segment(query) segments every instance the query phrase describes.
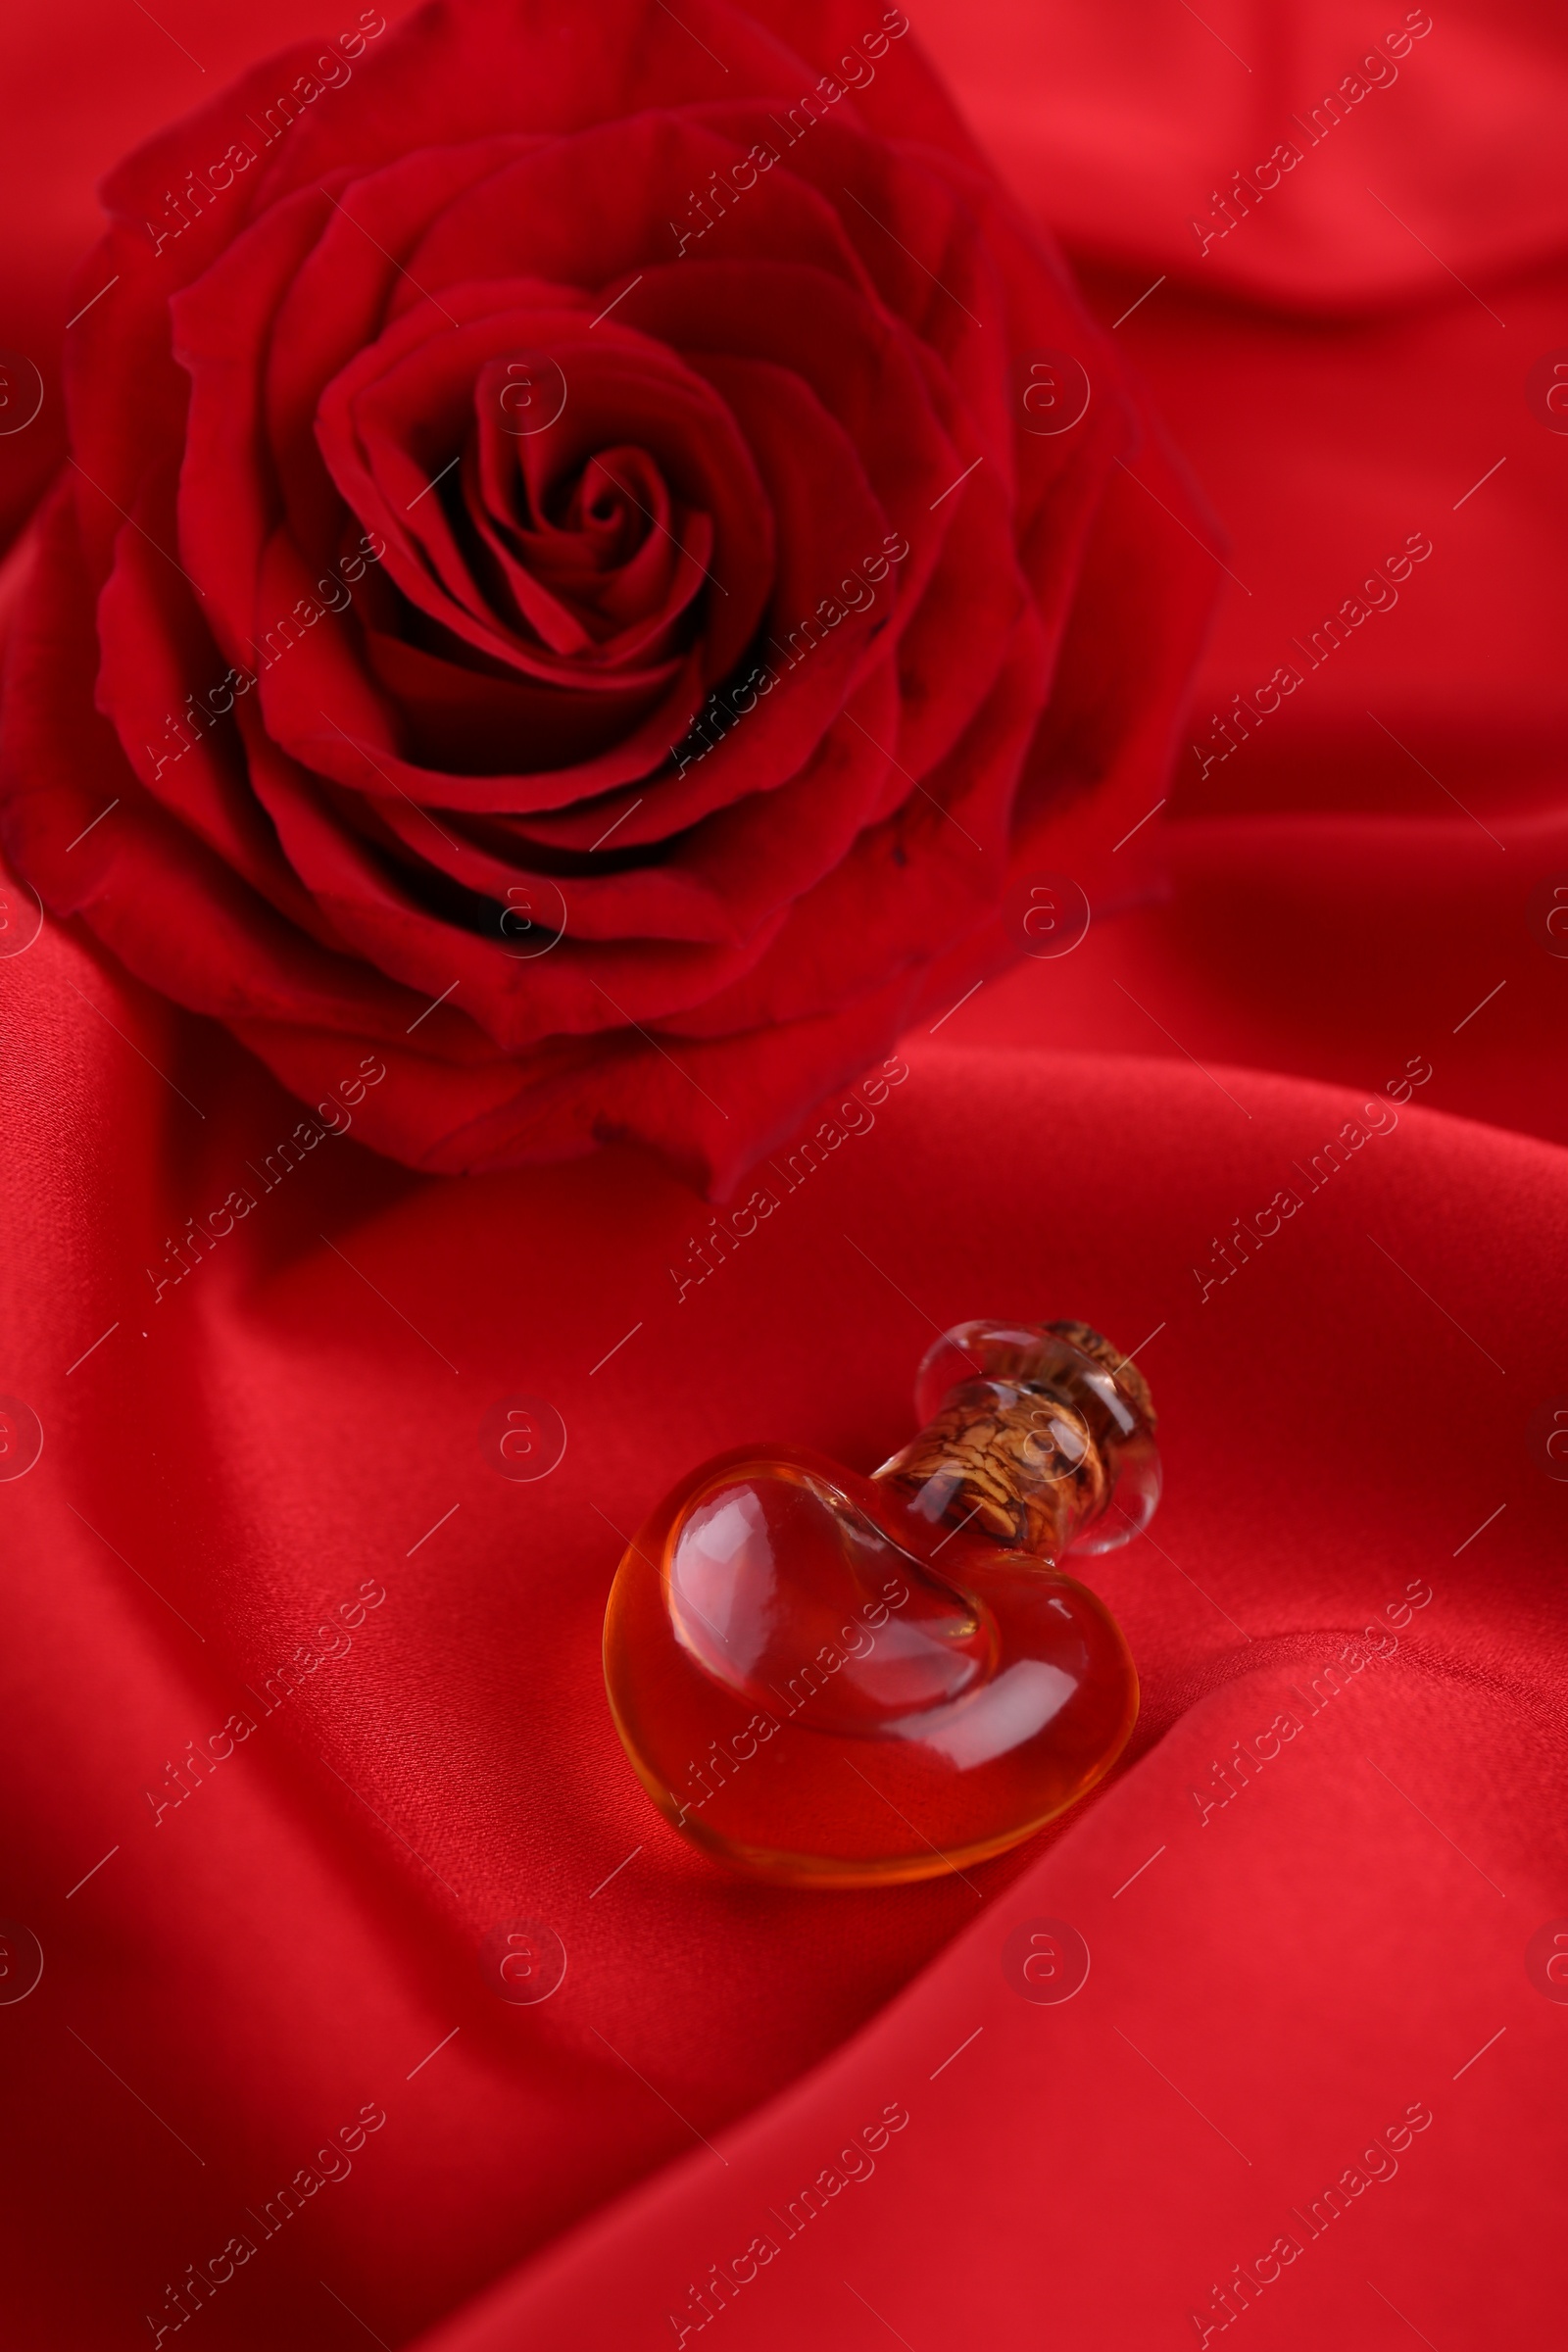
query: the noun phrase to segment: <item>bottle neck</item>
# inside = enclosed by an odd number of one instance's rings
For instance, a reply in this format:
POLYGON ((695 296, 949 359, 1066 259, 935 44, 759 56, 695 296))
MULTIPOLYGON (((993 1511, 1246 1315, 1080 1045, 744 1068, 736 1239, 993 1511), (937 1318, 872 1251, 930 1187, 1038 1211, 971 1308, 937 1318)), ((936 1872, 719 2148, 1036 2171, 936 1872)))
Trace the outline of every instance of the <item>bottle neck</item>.
POLYGON ((943 1521, 1012 1550, 1054 1562, 1104 1509, 1114 1484, 1114 1465, 1085 1412, 1060 1388, 976 1378, 952 1389, 940 1409, 915 1438, 873 1475, 900 1490, 909 1511, 933 1525, 943 1521))

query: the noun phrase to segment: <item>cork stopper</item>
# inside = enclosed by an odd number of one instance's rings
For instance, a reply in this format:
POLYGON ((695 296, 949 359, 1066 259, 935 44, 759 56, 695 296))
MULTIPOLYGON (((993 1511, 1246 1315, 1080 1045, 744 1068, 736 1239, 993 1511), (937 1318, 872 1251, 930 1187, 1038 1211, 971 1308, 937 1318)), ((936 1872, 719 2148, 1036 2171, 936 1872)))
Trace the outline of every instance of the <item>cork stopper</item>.
POLYGON ((956 1326, 927 1355, 916 1387, 916 1406, 926 1425, 874 1475, 903 1487, 919 1516, 952 1523, 1012 1549, 1054 1562, 1069 1545, 1106 1549, 1137 1533, 1152 1513, 1159 1484, 1154 1409, 1146 1379, 1104 1336, 1079 1321, 1062 1321, 1043 1327, 977 1322, 956 1326))

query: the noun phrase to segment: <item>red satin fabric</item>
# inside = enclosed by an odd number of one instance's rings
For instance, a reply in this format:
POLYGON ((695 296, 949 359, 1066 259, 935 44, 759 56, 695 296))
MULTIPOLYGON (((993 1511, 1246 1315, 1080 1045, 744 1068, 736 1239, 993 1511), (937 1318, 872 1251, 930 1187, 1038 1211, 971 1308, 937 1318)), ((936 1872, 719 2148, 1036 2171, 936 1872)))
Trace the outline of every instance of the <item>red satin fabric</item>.
MULTIPOLYGON (((161 1298, 145 1272, 293 1129, 295 1107, 227 1038, 162 1005, 55 925, 1 968, 7 1126, 2 1389, 37 1413, 44 1452, 0 1497, 8 1579, 6 1913, 42 1944, 42 1982, 0 2015, 10 2097, 4 2221, 18 2342, 74 2351, 157 2337, 229 2352, 360 2341, 482 2352, 521 2343, 829 2345, 1249 2343, 1274 2348, 1546 2342, 1561 2311, 1562 2034, 1542 1931, 1565 1918, 1562 1539, 1568 1493, 1544 1448, 1564 1370, 1562 987, 1534 894, 1568 874, 1559 780, 1561 580, 1551 546, 1568 448, 1526 394, 1562 332, 1562 196, 1544 172, 1565 68, 1536 10, 1450 12, 1231 235, 1200 253, 1187 222, 1381 33, 1348 13, 1077 11, 943 7, 917 24, 1019 190, 1071 243, 1101 316, 1126 338, 1229 536, 1231 571, 1191 734, 1254 687, 1412 531, 1433 555, 1201 782, 1190 751, 1160 813, 1086 810, 1058 853, 1097 907, 1083 946, 990 985, 923 1036, 878 1114, 683 1300, 669 1275, 711 1210, 629 1152, 524 1176, 424 1180, 330 1139, 161 1298), (912 1368, 936 1326, 988 1311, 1083 1315, 1137 1347, 1161 1407, 1168 1489, 1151 1537, 1093 1568, 1141 1663, 1145 1712, 1124 1768, 1058 1833, 963 1880, 862 1895, 790 1895, 720 1877, 656 1819, 614 1741, 598 1674, 598 1628, 622 1531, 699 1455, 770 1433, 868 1467, 906 1434, 912 1368), (547 2003, 507 2006, 480 1980, 480 1939, 517 1916, 556 1930, 568 1970, 547 2003), (514 1485, 480 1453, 485 1412, 517 1392, 547 1398, 567 1430, 557 1471, 514 1485), (1065 1921, 1092 1960, 1073 1999, 1024 1998, 1016 1937, 1065 1921), (161 1815, 167 1769, 238 1715, 256 1728, 161 1815), (178 2328, 167 2291, 239 2236, 257 2248, 178 2328), (1213 1246, 1289 1187, 1301 1206, 1224 1268, 1213 1246), (1314 1155, 1378 1096, 1397 1117, 1314 1180, 1314 1155), (346 2161, 317 2156, 366 2109, 385 2115, 346 2161), (320 2180, 268 2235, 267 2204, 304 2171, 320 2180)), ((36 238, 13 342, 45 350, 87 220, 85 178, 201 91, 194 71, 137 14, 25 36, 36 238)), ((168 27, 219 76, 314 21, 165 10, 168 27)))

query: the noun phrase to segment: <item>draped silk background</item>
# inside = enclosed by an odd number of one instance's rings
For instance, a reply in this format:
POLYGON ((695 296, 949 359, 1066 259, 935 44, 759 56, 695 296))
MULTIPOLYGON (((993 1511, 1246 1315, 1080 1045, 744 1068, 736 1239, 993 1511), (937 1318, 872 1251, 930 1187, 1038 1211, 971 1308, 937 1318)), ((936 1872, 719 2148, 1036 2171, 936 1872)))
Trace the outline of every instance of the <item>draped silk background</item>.
MULTIPOLYGON (((1184 749, 1163 808, 1093 813, 1063 841, 1096 919, 1072 953, 1028 960, 907 1044, 874 1127, 850 1138, 782 1211, 679 1303, 668 1269, 710 1206, 629 1151, 562 1169, 425 1180, 330 1141, 155 1310, 143 1267, 296 1116, 290 1101, 216 1027, 175 1012, 52 922, 0 976, 7 1123, 0 1383, 45 1434, 26 1477, 2 1483, 7 1850, 0 1908, 43 1953, 36 1988, 0 2008, 9 2341, 80 2350, 156 2339, 212 2348, 1545 2342, 1563 2302, 1564 1529, 1556 1408, 1568 1411, 1562 1039, 1554 886, 1568 886, 1560 564, 1568 439, 1546 404, 1555 355, 1568 358, 1567 61, 1544 7, 1437 3, 1396 79, 1307 146, 1293 121, 1405 21, 1402 10, 927 4, 914 15, 972 124, 1149 381, 1226 539, 1215 627, 1184 747, 1288 662, 1304 682, 1184 749), (861 1468, 906 1435, 913 1366, 935 1327, 968 1314, 1084 1315, 1140 1354, 1156 1391, 1168 1497, 1149 1539, 1096 1566, 1141 1664, 1144 1712, 1129 1760, 1058 1833, 962 1880, 858 1895, 789 1894, 722 1878, 654 1817, 603 1704, 598 1628, 623 1531, 680 1468, 766 1434, 823 1447, 861 1468), (534 1484, 495 1475, 480 1424, 513 1394, 548 1399, 566 1430, 559 1468, 534 1484), (488 1990, 476 1957, 497 1924, 541 1921, 567 1974, 540 2005, 488 1990), (1032 1922, 1067 1922, 1092 1957, 1070 2000, 1026 1998, 1014 1957, 1032 1922), (1413 536, 1432 548, 1330 655, 1296 654, 1413 536), (185 1801, 156 1813, 169 1767, 241 1712, 257 1723, 185 1801), (1216 233, 1233 173, 1302 145, 1298 166, 1216 233), (269 1708, 248 1692, 301 1645, 318 1662, 269 1708), (283 2182, 312 2178, 302 2211, 260 2219, 283 2182), (1312 1167, 1341 1129, 1363 1137, 1332 1176, 1312 1167)), ((27 431, 0 439, 0 489, 14 529, 59 463, 56 353, 67 276, 96 231, 92 181, 148 131, 258 56, 329 26, 293 0, 263 16, 163 1, 13 23, 7 33, 10 347, 35 356, 50 395, 27 431)), ((14 1931, 1 1991, 23 1984, 33 1946, 14 1931)))

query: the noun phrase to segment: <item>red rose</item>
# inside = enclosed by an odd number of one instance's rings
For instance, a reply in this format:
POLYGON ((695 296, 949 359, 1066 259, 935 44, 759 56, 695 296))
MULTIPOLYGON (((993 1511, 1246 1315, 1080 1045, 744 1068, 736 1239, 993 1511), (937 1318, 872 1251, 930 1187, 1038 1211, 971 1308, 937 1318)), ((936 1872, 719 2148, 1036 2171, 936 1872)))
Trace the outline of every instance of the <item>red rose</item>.
POLYGON ((821 1098, 1011 953, 1003 909, 1050 816, 1092 782, 1154 799, 1207 591, 1170 513, 1182 504, 1101 334, 973 151, 893 7, 640 0, 455 0, 388 31, 380 18, 274 59, 130 158, 106 184, 113 227, 80 276, 67 361, 73 462, 40 517, 25 610, 7 654, 0 770, 5 844, 55 913, 79 915, 134 973, 229 1028, 308 1101, 360 1056, 387 1073, 360 1113, 368 1141, 427 1169, 501 1167, 634 1136, 722 1188, 821 1098), (1089 409, 1069 431, 1042 434, 1025 404, 1033 354, 1069 350, 1088 369, 1089 409))

